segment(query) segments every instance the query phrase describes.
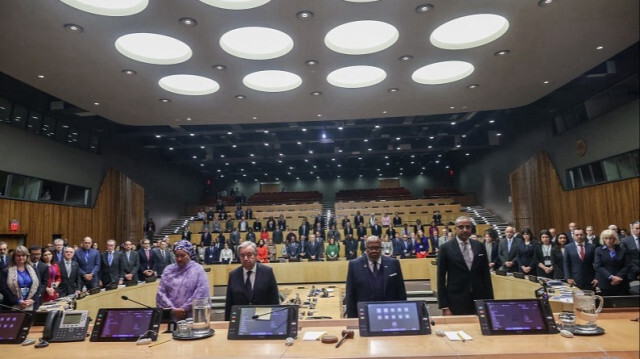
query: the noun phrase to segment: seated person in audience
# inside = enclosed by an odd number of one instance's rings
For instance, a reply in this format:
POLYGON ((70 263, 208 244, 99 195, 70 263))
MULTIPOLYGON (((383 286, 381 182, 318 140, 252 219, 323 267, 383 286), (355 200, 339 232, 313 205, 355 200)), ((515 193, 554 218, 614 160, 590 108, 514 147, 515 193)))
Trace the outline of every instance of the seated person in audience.
POLYGON ((188 226, 186 227, 185 227, 181 235, 181 239, 184 240, 191 241, 191 237, 192 233, 189 226, 188 226))
POLYGON ((500 269, 500 262, 498 252, 499 243, 498 242, 498 233, 494 228, 490 228, 485 230, 484 237, 484 243, 487 254, 487 258, 489 266, 491 270, 500 269))
POLYGON ((389 227, 391 224, 391 218, 388 213, 385 212, 381 220, 381 225, 384 227, 389 227))
POLYGON ((266 228, 262 228, 261 232, 260 230, 260 235, 259 237, 260 239, 265 241, 265 243, 269 241, 270 239, 269 233, 267 232, 267 228, 265 227, 266 228))
POLYGON ((356 215, 354 216, 353 225, 357 228, 360 223, 364 223, 364 218, 361 214, 360 211, 357 211, 356 215))
POLYGON ((299 260, 300 250, 301 252, 300 244, 295 236, 291 237, 289 237, 289 241, 286 247, 287 249, 287 259, 295 261, 299 260))
POLYGON ((277 222, 277 226, 281 231, 285 231, 288 227, 287 226, 286 221, 283 214, 281 214, 278 219, 277 222))
POLYGON ((575 285, 579 288, 585 290, 591 290, 599 283, 595 277, 594 261, 595 259, 595 246, 589 243, 585 243, 585 234, 583 229, 575 226, 573 237, 573 242, 566 244, 563 261, 565 278, 569 284, 575 285))
POLYGON ((241 266, 231 271, 228 278, 227 289, 225 304, 225 321, 230 319, 231 310, 234 305, 276 305, 280 304, 277 282, 272 270, 269 266, 257 263, 257 249, 255 244, 250 242, 243 242, 239 247, 239 253, 241 266))
POLYGON ((521 235, 524 239, 518 244, 516 260, 519 266, 519 272, 527 274, 535 275, 536 271, 537 263, 534 256, 535 250, 537 243, 536 239, 532 236, 532 232, 529 228, 525 228, 521 231, 521 235))
POLYGON ((413 255, 413 245, 408 236, 404 235, 403 234, 402 240, 399 244, 398 249, 399 254, 401 258, 405 258, 410 257, 413 255))
POLYGON ((395 212, 395 214, 392 221, 393 221, 393 225, 394 227, 398 227, 402 226, 402 218, 400 217, 398 212, 395 212))
POLYGON ((268 247, 266 244, 265 240, 261 239, 258 241, 257 250, 257 258, 260 263, 269 263, 269 252, 268 247))
POLYGON ((224 264, 228 264, 232 262, 234 258, 234 254, 232 249, 230 248, 228 243, 225 243, 223 249, 220 254, 220 262, 224 264))
MULTIPOLYGON (((594 230, 592 226, 588 226, 585 228, 586 234, 586 242, 593 244, 597 247, 603 246, 604 244, 594 232, 594 230)), ((622 236, 618 238, 625 238, 622 236)))
POLYGON ((213 264, 220 262, 220 254, 221 248, 219 243, 215 242, 210 245, 210 246, 206 247, 204 257, 204 263, 208 265, 213 264))
POLYGON ((253 219, 253 213, 251 209, 252 208, 247 208, 245 212, 245 215, 246 219, 253 219))
POLYGON ((248 241, 255 243, 256 243, 257 237, 256 239, 256 235, 254 232, 252 228, 248 228, 248 231, 245 237, 245 240, 248 241))
POLYGON ((259 232, 262 230, 262 226, 263 227, 261 222, 260 219, 256 219, 253 224, 253 229, 255 232, 259 232))
POLYGON ((241 232, 246 232, 250 228, 249 224, 246 220, 244 216, 242 217, 241 217, 239 222, 238 225, 238 230, 241 232))
POLYGON ((415 254, 417 258, 426 258, 428 255, 429 246, 428 245, 428 239, 425 237, 421 236, 417 236, 414 248, 415 254))
POLYGON ((345 255, 347 260, 355 259, 357 257, 358 243, 354 237, 353 238, 353 234, 348 234, 350 235, 346 235, 346 238, 344 242, 345 248, 345 255))
POLYGON ((605 245, 596 249, 594 264, 595 268, 598 285, 602 292, 602 296, 616 296, 629 295, 629 287, 628 274, 631 269, 631 257, 627 248, 620 245, 620 241, 616 233, 610 230, 605 230, 599 235, 605 245))
POLYGON ((350 226, 351 224, 351 223, 350 219, 346 216, 345 216, 342 221, 341 224, 343 229, 345 229, 349 223, 350 226))
POLYGON ((437 224, 435 225, 442 225, 442 215, 441 215, 439 210, 435 210, 434 213, 434 215, 432 217, 433 221, 437 224))
POLYGON ((307 246, 307 254, 310 261, 319 261, 323 258, 324 246, 323 242, 319 236, 318 238, 315 234, 311 234, 308 241, 307 246))
POLYGON ((235 216, 236 220, 240 220, 241 219, 244 217, 244 213, 241 206, 237 206, 236 213, 235 211, 235 216))
POLYGON ((381 243, 381 247, 382 255, 386 256, 387 257, 391 257, 393 254, 393 243, 389 240, 389 236, 385 234, 382 238, 381 243))
POLYGON ((537 263, 536 274, 539 277, 554 278, 556 273, 555 272, 556 268, 553 263, 561 262, 562 253, 554 248, 551 242, 551 233, 547 230, 542 230, 540 233, 540 244, 535 248, 534 255, 535 262, 537 263), (561 257, 558 259, 553 256, 561 257))
POLYGON ((416 232, 420 231, 424 232, 424 227, 420 219, 417 219, 416 221, 416 225, 414 225, 413 229, 413 233, 418 233, 416 232))
POLYGON ((210 284, 203 267, 193 260, 196 255, 190 242, 182 240, 175 244, 173 248, 176 259, 176 263, 168 265, 165 269, 159 285, 156 300, 157 307, 164 308, 170 308, 173 317, 177 320, 182 320, 192 316, 192 303, 194 299, 210 298, 210 284))
POLYGON ((339 256, 339 251, 340 251, 338 242, 336 241, 334 237, 329 237, 328 245, 327 246, 325 250, 326 260, 329 261, 333 261, 338 260, 339 256))
POLYGON ((270 216, 266 223, 265 228, 267 231, 272 232, 275 230, 276 226, 276 222, 272 215, 270 216))
POLYGON ((340 231, 337 230, 335 224, 332 226, 331 226, 329 231, 327 235, 327 238, 329 238, 333 237, 336 241, 336 242, 340 242, 342 239, 340 231))
POLYGON ((216 219, 213 220, 212 228, 212 232, 215 233, 220 233, 222 229, 220 221, 216 219))
POLYGON ((367 236, 367 230, 363 223, 359 223, 357 228, 356 231, 356 235, 359 241, 360 240, 364 240, 367 236))
POLYGON ((208 211, 207 212, 207 216, 206 216, 209 221, 211 221, 214 217, 214 212, 212 207, 209 207, 208 211))

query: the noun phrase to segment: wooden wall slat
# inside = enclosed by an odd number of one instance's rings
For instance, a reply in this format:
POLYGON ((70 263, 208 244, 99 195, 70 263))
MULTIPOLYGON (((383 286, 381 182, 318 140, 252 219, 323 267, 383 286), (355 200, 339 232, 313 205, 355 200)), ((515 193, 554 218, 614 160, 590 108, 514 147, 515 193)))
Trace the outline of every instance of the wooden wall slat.
POLYGON ((640 178, 635 178, 572 190, 565 191, 562 186, 556 170, 548 154, 544 151, 539 153, 510 174, 513 217, 517 228, 529 227, 535 232, 547 228, 554 227, 560 231, 568 231, 568 223, 573 221, 582 227, 593 225, 596 232, 603 230, 610 224, 616 224, 620 227, 627 228, 629 223, 640 218, 640 178))
POLYGON ((27 245, 38 245, 43 246, 51 242, 52 234, 61 234, 68 239, 70 244, 80 244, 84 236, 91 236, 99 245, 101 249, 105 248, 106 240, 112 238, 122 242, 128 239, 134 241, 141 239, 143 235, 144 211, 144 189, 139 185, 115 169, 109 169, 106 174, 101 186, 94 208, 77 207, 4 199, 0 199, 0 234, 10 234, 9 221, 14 218, 20 220, 20 231, 16 234, 27 234, 27 245))

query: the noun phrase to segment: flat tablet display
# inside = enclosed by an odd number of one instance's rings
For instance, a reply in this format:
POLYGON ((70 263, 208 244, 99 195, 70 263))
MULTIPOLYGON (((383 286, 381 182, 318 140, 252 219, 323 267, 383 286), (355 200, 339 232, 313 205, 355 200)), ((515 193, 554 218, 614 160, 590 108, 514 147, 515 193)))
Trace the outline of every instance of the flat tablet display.
POLYGON ((360 335, 365 336, 417 335, 430 333, 429 319, 425 303, 416 301, 396 301, 394 302, 362 302, 358 303, 358 312, 360 335))
POLYGON ((27 313, 14 311, 0 311, 0 344, 6 344, 19 343, 25 340, 31 326, 31 315, 27 313))
POLYGON ((550 308, 546 308, 547 304, 541 299, 517 299, 513 300, 477 300, 476 305, 477 313, 479 317, 482 331, 484 335, 505 334, 543 334, 554 333, 557 331, 553 317, 550 308))
POLYGON ((297 338, 298 306, 279 306, 233 306, 231 311, 228 335, 228 339, 282 339, 290 337, 297 338))
POLYGON ((100 309, 91 336, 91 341, 136 341, 142 336, 146 338, 156 339, 161 317, 160 311, 153 309, 100 309))

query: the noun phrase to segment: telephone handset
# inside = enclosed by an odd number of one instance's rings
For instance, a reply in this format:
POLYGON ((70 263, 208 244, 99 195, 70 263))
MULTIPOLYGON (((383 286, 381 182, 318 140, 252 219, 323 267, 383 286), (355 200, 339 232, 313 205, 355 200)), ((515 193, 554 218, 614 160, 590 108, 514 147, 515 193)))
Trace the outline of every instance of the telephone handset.
POLYGON ((43 339, 49 342, 61 342, 84 341, 87 334, 89 322, 87 310, 71 310, 65 311, 55 310, 48 313, 43 332, 43 339))

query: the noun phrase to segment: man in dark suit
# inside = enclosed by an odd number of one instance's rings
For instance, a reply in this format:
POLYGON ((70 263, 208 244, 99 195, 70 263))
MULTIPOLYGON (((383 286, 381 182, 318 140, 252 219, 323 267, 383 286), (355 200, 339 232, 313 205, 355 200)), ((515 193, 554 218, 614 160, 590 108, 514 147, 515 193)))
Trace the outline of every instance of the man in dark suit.
POLYGON ((298 235, 308 237, 310 229, 310 227, 306 220, 303 219, 302 223, 298 230, 298 235))
POLYGON ((132 245, 131 241, 127 240, 124 244, 124 250, 123 255, 125 263, 124 272, 124 281, 138 281, 138 273, 140 265, 140 261, 138 252, 132 250, 132 245))
POLYGON ((273 232, 272 236, 272 240, 274 244, 282 244, 283 240, 283 233, 279 226, 277 226, 273 232))
POLYGON ((357 256, 358 246, 358 242, 354 239, 352 234, 348 234, 350 235, 345 235, 346 238, 344 242, 345 250, 345 256, 347 260, 351 260, 356 258, 357 256))
POLYGON ((34 245, 29 247, 29 254, 31 263, 37 274, 39 279, 40 283, 38 290, 38 295, 33 298, 37 298, 37 308, 42 304, 42 295, 46 289, 47 285, 48 277, 48 265, 40 261, 41 256, 42 252, 42 248, 38 245, 34 245))
POLYGON ((625 247, 627 250, 631 259, 629 272, 627 277, 630 282, 630 294, 638 294, 639 290, 640 270, 640 221, 636 221, 631 224, 631 235, 626 237, 621 240, 621 246, 625 247))
POLYGON ((352 318, 357 318, 357 302, 386 301, 398 301, 407 299, 406 291, 400 263, 397 259, 381 256, 381 241, 379 237, 372 236, 367 238, 366 243, 366 255, 350 261, 349 263, 346 284, 345 302, 347 309, 347 317, 352 318))
POLYGON ((412 241, 405 235, 403 235, 402 240, 396 243, 397 247, 397 252, 400 256, 402 258, 411 257, 413 254, 413 250, 414 250, 412 241))
POLYGON ((500 241, 499 246, 498 255, 501 265, 500 269, 509 272, 518 272, 518 263, 516 259, 517 255, 517 249, 519 246, 520 238, 515 236, 515 230, 512 226, 508 226, 505 230, 505 237, 500 241))
POLYGON ((485 231, 484 238, 484 243, 486 252, 487 252, 489 268, 492 270, 499 269, 501 265, 499 257, 499 243, 497 242, 498 234, 496 230, 492 228, 490 228, 485 231))
POLYGON ((10 262, 10 258, 7 253, 7 243, 2 241, 0 241, 0 271, 4 270, 8 266, 10 262))
POLYGON ((90 289, 98 287, 100 267, 100 254, 97 250, 92 248, 93 241, 91 237, 84 237, 82 244, 82 248, 75 252, 74 259, 79 265, 79 273, 83 284, 88 289, 90 289))
POLYGON ((210 246, 212 242, 212 236, 209 230, 209 228, 205 228, 204 231, 201 236, 200 245, 206 247, 206 246, 210 246))
POLYGON ((595 277, 594 261, 595 259, 595 245, 585 242, 585 233, 583 229, 576 227, 573 232, 573 236, 574 242, 566 245, 563 260, 564 272, 564 276, 568 283, 576 286, 581 289, 588 290, 592 290, 597 284, 595 277))
POLYGON ((246 241, 239 245, 238 251, 241 263, 241 266, 233 270, 229 273, 225 305, 225 320, 229 321, 232 306, 237 305, 279 305, 279 300, 278 287, 276 279, 271 268, 267 266, 257 263, 257 249, 255 243, 246 241))
POLYGON ((367 236, 367 230, 363 223, 359 223, 356 229, 356 238, 359 240, 364 240, 367 236))
POLYGON ((309 236, 309 240, 307 244, 307 254, 310 261, 318 261, 322 260, 323 248, 323 243, 316 235, 312 234, 309 236))
POLYGON ((356 215, 354 217, 353 225, 357 227, 360 223, 364 223, 364 218, 361 214, 360 211, 357 211, 356 215))
POLYGON ((374 220, 374 224, 375 225, 371 226, 371 235, 378 236, 376 237, 381 237, 382 233, 382 226, 380 226, 377 219, 374 220))
POLYGON ((64 240, 61 238, 56 238, 54 241, 54 249, 52 252, 53 256, 52 261, 52 263, 56 263, 62 261, 64 258, 64 240))
POLYGON ((126 260, 122 252, 116 251, 115 250, 116 241, 110 238, 106 243, 106 251, 101 254, 100 275, 101 286, 106 286, 112 283, 122 284, 124 280, 124 269, 126 265, 126 260))
POLYGON ((138 255, 140 263, 138 273, 138 280, 144 280, 150 277, 156 276, 154 270, 156 258, 155 253, 151 250, 150 245, 150 241, 147 239, 143 239, 142 244, 142 248, 138 250, 138 255))
POLYGON ((74 256, 75 250, 71 247, 64 247, 63 260, 57 263, 60 269, 61 281, 57 289, 60 297, 79 293, 82 289, 82 283, 79 271, 79 267, 78 263, 72 260, 74 256))
POLYGON ((475 314, 474 299, 493 299, 493 290, 485 246, 478 241, 469 240, 472 228, 472 223, 470 218, 462 216, 455 220, 456 238, 446 242, 439 248, 437 277, 438 289, 437 293, 439 306, 442 310, 443 315, 470 315, 475 314))
POLYGON ((175 263, 175 257, 172 251, 168 249, 167 240, 160 240, 158 248, 154 249, 156 256, 156 260, 154 266, 154 270, 158 276, 162 276, 163 271, 167 265, 175 263))

